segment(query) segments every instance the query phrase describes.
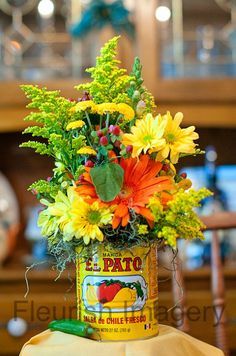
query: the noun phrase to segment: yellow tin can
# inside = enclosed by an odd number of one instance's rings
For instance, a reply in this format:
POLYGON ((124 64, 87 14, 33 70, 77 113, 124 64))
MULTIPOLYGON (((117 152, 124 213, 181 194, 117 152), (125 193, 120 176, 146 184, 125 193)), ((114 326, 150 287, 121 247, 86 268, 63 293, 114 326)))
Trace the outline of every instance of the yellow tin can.
POLYGON ((122 251, 108 247, 99 247, 92 257, 85 262, 77 261, 77 281, 78 319, 82 321, 90 323, 93 328, 97 331, 100 339, 106 341, 111 340, 115 341, 126 340, 130 340, 153 337, 158 334, 157 305, 158 296, 157 273, 157 250, 155 245, 148 247, 135 247, 122 251))

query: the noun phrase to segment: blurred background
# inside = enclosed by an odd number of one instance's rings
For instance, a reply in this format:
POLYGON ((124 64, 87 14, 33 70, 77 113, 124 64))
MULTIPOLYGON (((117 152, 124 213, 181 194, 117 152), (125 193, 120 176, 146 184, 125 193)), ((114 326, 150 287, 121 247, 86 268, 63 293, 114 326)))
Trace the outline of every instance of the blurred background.
MULTIPOLYGON (((26 188, 35 180, 49 176, 53 165, 49 158, 41 157, 26 149, 19 149, 19 145, 23 140, 21 132, 27 124, 22 119, 27 115, 26 100, 18 86, 22 83, 31 83, 45 86, 49 89, 61 89, 61 94, 69 98, 77 99, 79 93, 72 88, 80 82, 89 80, 84 69, 93 65, 102 44, 116 34, 120 34, 119 59, 130 72, 134 56, 139 55, 143 65, 143 75, 147 88, 154 94, 159 112, 164 113, 169 109, 173 114, 181 110, 184 114, 184 126, 195 125, 200 136, 199 145, 207 153, 193 158, 183 158, 178 168, 192 180, 195 188, 205 185, 215 193, 214 197, 205 201, 198 214, 208 215, 215 211, 236 211, 236 0, 230 0, 30 0, 0 0, 0 346, 0 355, 17 355, 24 342, 32 335, 45 329, 52 318, 68 317, 68 310, 75 305, 74 270, 70 268, 56 283, 57 272, 51 269, 51 258, 46 253, 46 243, 36 225, 39 207, 34 196, 26 188), (24 277, 25 268, 33 263, 38 264, 28 275, 30 286, 29 296, 24 300, 26 288, 24 277)), ((214 345, 215 337, 211 293, 211 232, 206 232, 206 240, 202 242, 180 242, 180 249, 189 306, 199 308, 199 319, 189 321, 191 335, 214 345), (208 312, 204 309, 209 306, 208 312)), ((226 292, 227 336, 231 354, 236 355, 236 261, 236 230, 220 231, 220 248, 226 292)), ((160 305, 169 308, 173 305, 170 276, 166 266, 170 266, 171 256, 171 251, 160 257, 160 305)), ((170 311, 160 322, 175 325, 176 321, 170 311)))

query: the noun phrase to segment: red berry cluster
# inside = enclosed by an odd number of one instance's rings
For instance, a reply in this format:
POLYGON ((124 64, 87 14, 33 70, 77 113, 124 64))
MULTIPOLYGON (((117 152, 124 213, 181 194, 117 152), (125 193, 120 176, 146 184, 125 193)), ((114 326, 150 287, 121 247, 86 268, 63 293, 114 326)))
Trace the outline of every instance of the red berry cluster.
POLYGON ((97 132, 97 135, 99 139, 100 144, 103 146, 107 146, 109 143, 109 134, 112 135, 119 137, 121 131, 119 127, 120 126, 114 125, 110 125, 108 129, 107 128, 101 129, 100 128, 97 132))

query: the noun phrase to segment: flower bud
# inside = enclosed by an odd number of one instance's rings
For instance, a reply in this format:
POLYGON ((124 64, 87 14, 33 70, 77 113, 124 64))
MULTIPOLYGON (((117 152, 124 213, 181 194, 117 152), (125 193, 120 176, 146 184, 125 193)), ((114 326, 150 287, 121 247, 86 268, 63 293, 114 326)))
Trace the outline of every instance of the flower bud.
POLYGON ((97 131, 97 135, 100 139, 103 135, 103 134, 102 130, 99 130, 97 131))
POLYGON ((92 160, 87 160, 85 164, 85 167, 90 167, 90 168, 94 167, 94 162, 90 161, 92 160))
POLYGON ((136 108, 136 112, 138 116, 142 116, 144 114, 146 107, 146 103, 142 100, 140 100, 137 105, 136 108))
POLYGON ((104 136, 100 138, 100 143, 103 147, 104 146, 108 145, 108 138, 105 136, 104 136))
POLYGON ((114 146, 119 149, 120 149, 121 145, 121 141, 117 140, 114 142, 114 146))
POLYGON ((110 125, 108 130, 109 134, 110 132, 111 134, 114 127, 114 125, 110 125))
POLYGON ((128 153, 132 153, 133 150, 133 146, 132 145, 128 145, 126 148, 126 152, 128 153))
POLYGON ((137 90, 135 90, 132 97, 133 100, 139 100, 140 98, 140 92, 137 90))
POLYGON ((120 134, 120 130, 119 126, 113 126, 112 133, 116 136, 118 136, 120 134))
POLYGON ((163 164, 162 169, 163 171, 168 172, 170 169, 170 165, 168 164, 163 164))
POLYGON ((83 101, 91 100, 91 98, 88 92, 85 91, 83 95, 80 100, 83 101))

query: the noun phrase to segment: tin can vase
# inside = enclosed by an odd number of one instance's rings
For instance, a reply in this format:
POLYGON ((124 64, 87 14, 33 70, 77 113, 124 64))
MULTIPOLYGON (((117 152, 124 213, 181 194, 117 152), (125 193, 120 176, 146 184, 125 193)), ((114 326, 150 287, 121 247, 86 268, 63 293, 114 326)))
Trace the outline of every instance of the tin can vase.
POLYGON ((152 337, 158 334, 157 304, 158 298, 157 269, 157 249, 154 244, 150 247, 141 247, 137 246, 124 250, 119 250, 108 247, 101 246, 96 250, 92 256, 85 261, 77 260, 77 301, 78 319, 82 321, 90 323, 101 341, 114 341, 143 339, 152 337))

